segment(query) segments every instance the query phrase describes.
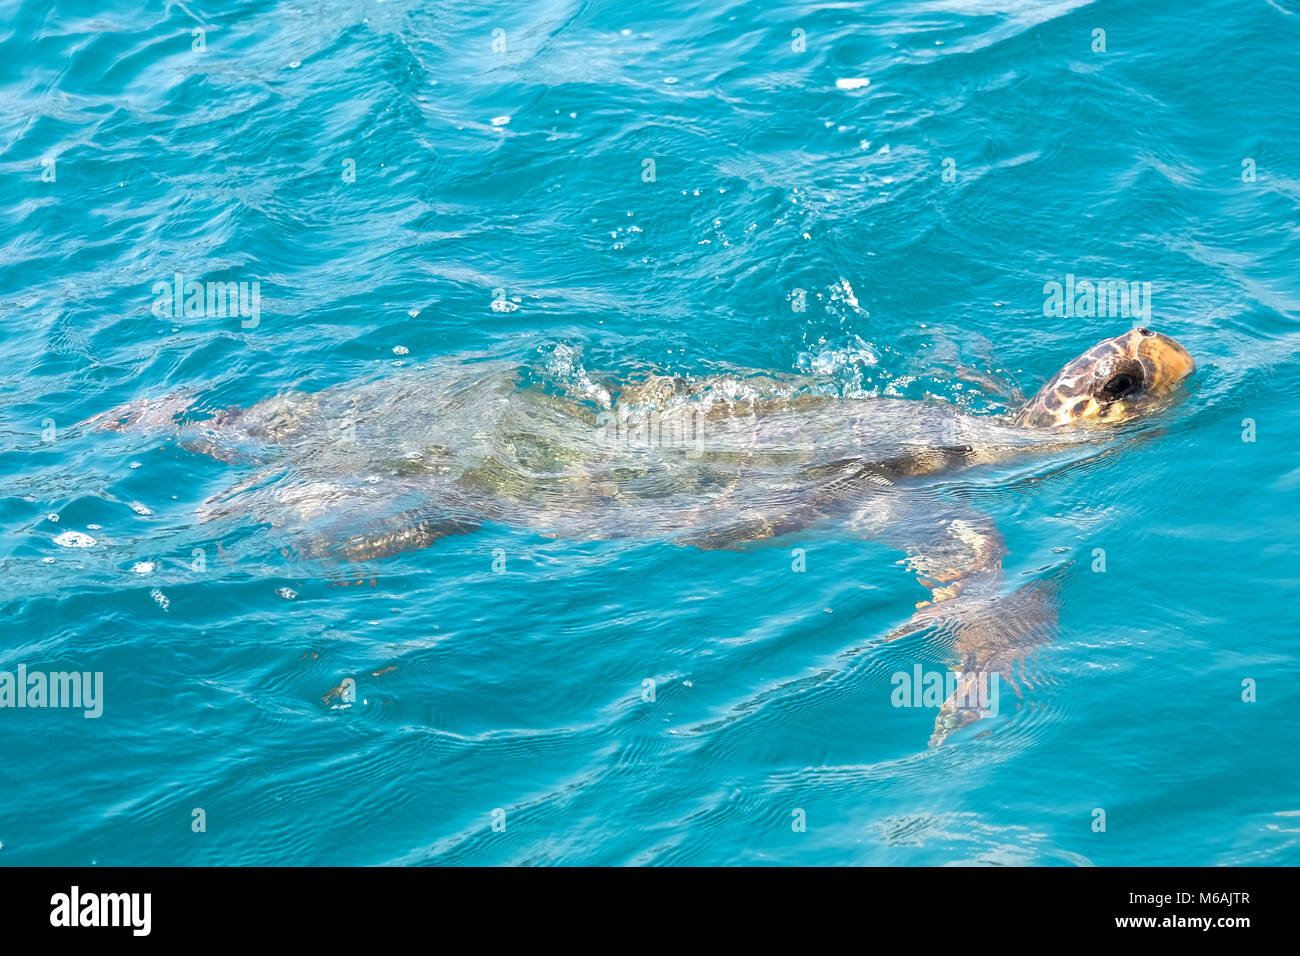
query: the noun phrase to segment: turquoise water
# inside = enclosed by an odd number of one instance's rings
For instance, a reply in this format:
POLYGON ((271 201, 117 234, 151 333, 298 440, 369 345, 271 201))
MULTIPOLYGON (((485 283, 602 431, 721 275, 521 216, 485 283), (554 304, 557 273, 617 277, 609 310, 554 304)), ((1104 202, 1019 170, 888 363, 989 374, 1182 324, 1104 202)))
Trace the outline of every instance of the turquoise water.
POLYGON ((11 864, 1293 864, 1300 862, 1296 658, 1300 204, 1300 8, 1288 0, 1187 4, 912 2, 848 5, 542 3, 524 9, 386 0, 382 3, 3 3, 0 19, 0 310, 3 314, 1 668, 103 673, 102 716, 71 709, 0 709, 0 862, 11 864), (738 367, 831 378, 846 395, 887 394, 997 414, 1083 349, 1141 322, 1178 339, 1199 362, 1187 399, 1142 440, 1104 454, 994 468, 935 486, 935 507, 978 507, 1006 536, 1006 588, 1059 579, 1056 638, 1033 651, 1021 699, 932 749, 935 709, 891 707, 891 674, 954 663, 942 633, 883 643, 926 595, 892 549, 827 523, 741 550, 688 548, 660 537, 552 539, 504 521, 356 567, 295 556, 257 515, 200 523, 205 500, 258 471, 245 460, 217 461, 151 431, 100 432, 77 423, 120 404, 187 390, 206 411, 363 380, 375 389, 467 353, 538 369, 546 387, 571 390, 656 369, 695 378, 738 367), (1071 277, 1150 283, 1150 316, 1046 316, 1044 285, 1071 277), (155 286, 174 278, 259 283, 256 317, 160 314, 155 286), (330 692, 354 679, 355 703, 330 692))

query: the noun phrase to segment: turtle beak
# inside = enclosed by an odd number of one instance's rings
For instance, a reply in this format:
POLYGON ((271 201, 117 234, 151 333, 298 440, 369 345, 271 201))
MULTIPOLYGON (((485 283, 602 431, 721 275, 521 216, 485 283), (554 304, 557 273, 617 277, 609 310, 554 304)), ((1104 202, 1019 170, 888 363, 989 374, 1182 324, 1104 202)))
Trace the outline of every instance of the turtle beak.
POLYGON ((1164 390, 1171 389, 1192 374, 1196 367, 1193 358, 1180 344, 1170 337, 1144 328, 1137 328, 1130 333, 1130 352, 1154 373, 1150 379, 1156 388, 1164 390))

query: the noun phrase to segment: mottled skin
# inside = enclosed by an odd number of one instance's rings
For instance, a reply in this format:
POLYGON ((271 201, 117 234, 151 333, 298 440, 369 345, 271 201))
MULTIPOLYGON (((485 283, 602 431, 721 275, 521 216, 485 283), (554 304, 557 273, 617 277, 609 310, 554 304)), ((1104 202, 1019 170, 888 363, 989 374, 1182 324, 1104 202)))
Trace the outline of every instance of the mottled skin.
MULTIPOLYGON (((1155 412, 1173 401, 1195 363, 1171 337, 1135 328, 1098 344, 1066 365, 1018 411, 1008 416, 972 415, 950 404, 879 398, 844 398, 815 376, 741 373, 694 379, 653 374, 635 383, 598 383, 583 370, 558 387, 508 361, 479 357, 443 361, 420 372, 367 385, 284 395, 190 420, 190 394, 131 404, 90 420, 102 429, 169 429, 187 449, 258 469, 244 481, 203 503, 200 520, 266 525, 289 536, 285 545, 304 557, 370 560, 429 546, 447 535, 472 533, 485 521, 514 525, 547 536, 579 539, 660 538, 695 547, 733 549, 832 521, 843 532, 879 540, 907 554, 907 564, 930 594, 890 640, 929 627, 951 629, 964 685, 995 672, 1011 678, 1014 664, 1049 637, 1055 618, 1051 581, 1002 594, 1003 538, 987 517, 943 495, 941 481, 957 472, 1103 444, 1116 425, 1155 412)), ((981 716, 955 694, 940 711, 932 744, 981 716)))
POLYGON ((1154 404, 1169 396, 1175 387, 1194 371, 1195 364, 1190 355, 1173 339, 1144 328, 1138 328, 1099 343, 1061 369, 1015 416, 1015 422, 1028 427, 1039 428, 1073 424, 1116 424, 1149 412, 1154 404))

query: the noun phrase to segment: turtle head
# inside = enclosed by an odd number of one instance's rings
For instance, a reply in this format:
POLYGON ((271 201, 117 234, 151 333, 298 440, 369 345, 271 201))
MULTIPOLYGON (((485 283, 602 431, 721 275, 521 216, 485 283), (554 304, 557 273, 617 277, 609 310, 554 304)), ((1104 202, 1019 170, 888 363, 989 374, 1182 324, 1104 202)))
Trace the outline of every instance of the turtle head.
POLYGON ((1014 417, 1017 424, 1037 428, 1064 425, 1107 425, 1134 419, 1162 404, 1195 369, 1195 363, 1187 351, 1170 337, 1142 328, 1136 328, 1098 344, 1064 366, 1014 417))

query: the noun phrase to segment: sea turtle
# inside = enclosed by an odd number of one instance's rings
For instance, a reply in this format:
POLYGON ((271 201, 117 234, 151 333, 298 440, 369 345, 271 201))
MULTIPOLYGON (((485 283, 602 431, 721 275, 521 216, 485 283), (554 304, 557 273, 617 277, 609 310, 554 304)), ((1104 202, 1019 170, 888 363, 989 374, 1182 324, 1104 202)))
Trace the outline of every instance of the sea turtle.
MULTIPOLYGON (((1107 444, 1125 423, 1172 402, 1195 362, 1173 338, 1138 327, 1100 343, 1070 362, 1019 409, 1008 415, 978 415, 943 402, 844 396, 832 381, 813 375, 741 373, 694 378, 653 374, 630 383, 602 383, 570 363, 563 381, 518 363, 484 356, 459 357, 370 384, 283 395, 197 419, 190 394, 126 405, 89 421, 103 429, 166 427, 185 447, 250 468, 247 479, 202 503, 200 519, 273 526, 300 555, 362 561, 428 546, 446 535, 469 533, 488 521, 571 539, 654 537, 702 548, 737 548, 830 521, 843 533, 875 538, 907 554, 906 563, 930 594, 891 639, 930 625, 953 628, 962 693, 991 672, 1011 676, 1012 665, 1043 639, 1055 618, 1050 581, 1002 596, 1003 539, 987 517, 935 490, 939 481, 960 471, 1107 444)), ((981 716, 968 697, 955 692, 941 709, 932 744, 981 716)))

